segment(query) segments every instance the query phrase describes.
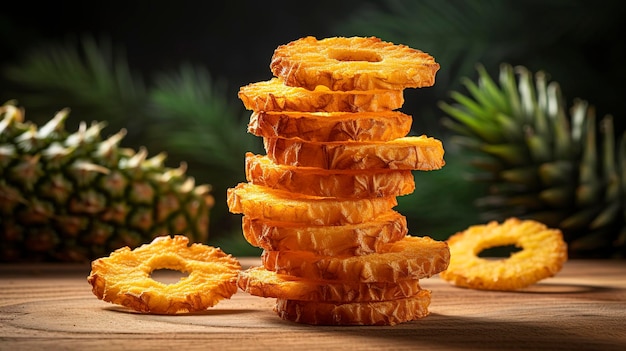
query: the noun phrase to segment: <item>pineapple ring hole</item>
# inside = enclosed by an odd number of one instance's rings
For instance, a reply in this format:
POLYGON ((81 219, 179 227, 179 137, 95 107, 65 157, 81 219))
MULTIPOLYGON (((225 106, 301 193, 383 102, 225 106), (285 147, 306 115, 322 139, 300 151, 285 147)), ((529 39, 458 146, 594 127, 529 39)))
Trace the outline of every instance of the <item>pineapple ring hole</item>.
POLYGON ((181 280, 189 276, 190 273, 174 269, 166 268, 162 268, 154 270, 150 273, 150 278, 156 281, 166 284, 173 284, 177 283, 181 280))
POLYGON ((479 258, 499 257, 509 257, 513 254, 522 250, 520 246, 513 244, 507 245, 498 245, 490 247, 486 247, 476 254, 479 258))
POLYGON ((351 62, 353 61, 376 62, 380 62, 384 59, 377 53, 373 51, 365 50, 349 50, 343 49, 341 50, 329 50, 328 55, 329 58, 341 61, 351 62))

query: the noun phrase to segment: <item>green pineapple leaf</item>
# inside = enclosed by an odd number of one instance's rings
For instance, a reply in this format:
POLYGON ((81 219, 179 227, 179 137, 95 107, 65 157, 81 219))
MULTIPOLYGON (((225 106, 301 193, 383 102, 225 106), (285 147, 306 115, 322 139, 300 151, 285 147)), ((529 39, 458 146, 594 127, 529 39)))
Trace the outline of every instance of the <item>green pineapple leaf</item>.
POLYGON ((576 99, 569 110, 556 82, 549 82, 544 72, 531 73, 527 68, 502 64, 500 68, 499 85, 495 85, 486 70, 479 66, 478 82, 464 81, 468 89, 467 96, 456 91, 451 96, 451 101, 440 101, 439 106, 446 114, 444 124, 459 137, 450 140, 467 139, 462 145, 471 145, 479 160, 473 162, 490 166, 474 168, 474 179, 486 180, 487 192, 477 203, 482 209, 483 219, 501 221, 511 216, 535 219, 563 230, 572 257, 623 257, 626 253, 623 234, 626 230, 625 153, 623 149, 626 132, 619 133, 614 130, 613 117, 608 115, 601 119, 598 127, 594 110, 587 102, 576 99), (488 127, 485 131, 478 131, 477 121, 488 127))

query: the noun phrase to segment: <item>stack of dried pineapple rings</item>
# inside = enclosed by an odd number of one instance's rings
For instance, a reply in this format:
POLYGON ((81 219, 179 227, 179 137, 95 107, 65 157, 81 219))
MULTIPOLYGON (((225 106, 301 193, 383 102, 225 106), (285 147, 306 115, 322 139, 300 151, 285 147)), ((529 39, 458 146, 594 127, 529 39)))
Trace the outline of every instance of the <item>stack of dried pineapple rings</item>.
POLYGON ((228 189, 227 200, 230 212, 242 215, 243 234, 250 244, 263 249, 261 266, 248 268, 239 275, 238 287, 255 296, 276 298, 275 312, 283 319, 301 323, 321 325, 393 325, 427 316, 432 292, 420 287, 419 280, 433 276, 449 267, 450 253, 447 243, 430 238, 409 235, 406 218, 394 209, 398 197, 412 193, 416 189, 411 171, 437 170, 444 166, 444 150, 441 141, 427 136, 409 136, 413 117, 396 110, 404 104, 403 89, 432 86, 439 66, 430 55, 415 49, 383 41, 374 37, 334 37, 322 39, 306 37, 276 48, 270 66, 274 78, 240 87, 239 97, 251 114, 247 132, 263 138, 266 155, 245 154, 246 181, 228 189))

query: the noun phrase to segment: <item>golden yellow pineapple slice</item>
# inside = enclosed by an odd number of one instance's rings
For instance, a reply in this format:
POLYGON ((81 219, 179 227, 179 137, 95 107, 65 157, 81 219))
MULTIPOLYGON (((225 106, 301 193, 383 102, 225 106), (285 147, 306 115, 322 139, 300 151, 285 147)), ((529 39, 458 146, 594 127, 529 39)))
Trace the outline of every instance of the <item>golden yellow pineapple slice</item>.
POLYGON ((328 302, 358 302, 391 300, 416 295, 421 289, 418 280, 404 280, 396 282, 374 282, 368 283, 303 279, 270 271, 262 267, 253 267, 241 272, 238 279, 238 285, 241 290, 256 296, 294 300, 328 302))
POLYGON ((412 123, 412 117, 399 111, 365 112, 350 113, 344 112, 275 112, 255 111, 251 115, 247 131, 257 136, 270 138, 274 137, 291 138, 295 137, 309 141, 387 141, 406 136, 410 131, 412 123))
POLYGON ((339 225, 351 223, 358 223, 366 221, 390 210, 397 205, 396 197, 386 197, 366 199, 338 199, 330 197, 316 197, 282 191, 247 183, 241 183, 236 186, 227 190, 227 202, 230 212, 271 221, 281 221, 303 223, 318 225, 339 225))
POLYGON ((383 250, 386 244, 400 240, 406 236, 408 232, 406 217, 395 211, 389 211, 373 219, 360 223, 330 226, 326 225, 311 225, 280 221, 266 221, 259 219, 253 219, 243 215, 242 226, 244 236, 251 245, 270 251, 309 251, 315 254, 328 256, 349 255, 362 255, 383 250))
POLYGON ((440 67, 430 55, 419 50, 402 45, 398 45, 373 37, 334 37, 319 39, 308 36, 280 46, 275 49, 270 65, 270 69, 276 77, 281 77, 287 85, 305 88, 311 90, 322 84, 332 90, 342 91, 383 89, 398 90, 433 86, 435 80, 435 76, 440 67))
POLYGON ((249 84, 240 88, 238 96, 248 110, 257 111, 271 111, 275 112, 282 111, 325 112, 370 112, 396 110, 404 104, 403 90, 395 90, 379 89, 373 90, 333 91, 323 86, 319 86, 311 90, 299 87, 285 85, 282 79, 276 77, 267 81, 257 82, 249 84))
POLYGON ((296 138, 264 138, 264 145, 267 155, 274 163, 302 167, 316 167, 326 169, 357 169, 361 170, 392 169, 418 170, 423 171, 441 169, 445 164, 444 157, 444 151, 441 141, 432 137, 420 136, 410 136, 384 142, 371 141, 367 142, 347 141, 343 142, 309 142, 296 138))
POLYGON ((278 299, 274 310, 282 319, 304 324, 321 325, 394 325, 422 318, 429 314, 429 308, 432 293, 428 290, 423 289, 413 296, 384 301, 339 303, 312 301, 305 301, 282 299, 278 299))
POLYGON ((247 152, 245 159, 245 171, 247 181, 254 184, 291 192, 315 196, 346 198, 372 198, 377 197, 400 196, 410 194, 415 190, 415 180, 411 170, 392 170, 388 169, 370 170, 329 170, 313 167, 300 167, 285 165, 280 165, 273 162, 265 155, 255 155, 247 152))
POLYGON ((560 230, 549 228, 542 223, 532 220, 523 220, 512 217, 501 223, 493 221, 483 225, 475 225, 451 236, 447 241, 450 247, 451 257, 450 264, 447 270, 441 273, 441 278, 457 286, 483 290, 500 290, 505 291, 522 289, 541 280, 552 276, 559 272, 567 258, 567 247, 560 230), (522 249, 505 258, 485 258, 477 256, 485 249, 510 245, 514 245, 522 249))
POLYGON ((172 314, 183 312, 203 311, 213 306, 223 299, 229 298, 237 292, 237 278, 241 268, 239 261, 220 249, 198 243, 190 245, 187 237, 181 235, 156 237, 152 242, 138 247, 132 250, 126 246, 113 252, 108 256, 93 261, 87 281, 91 284, 93 293, 101 300, 128 307, 139 312, 157 314, 172 314), (151 278, 152 272, 160 269, 169 269, 189 273, 187 276, 172 284, 163 283, 151 278))
POLYGON ((447 243, 427 237, 419 237, 408 236, 398 241, 384 245, 380 252, 356 256, 351 255, 341 256, 323 256, 304 251, 264 251, 261 256, 264 268, 282 274, 287 274, 309 279, 334 280, 369 282, 392 282, 407 279, 418 279, 427 278, 446 269, 451 258, 447 243))

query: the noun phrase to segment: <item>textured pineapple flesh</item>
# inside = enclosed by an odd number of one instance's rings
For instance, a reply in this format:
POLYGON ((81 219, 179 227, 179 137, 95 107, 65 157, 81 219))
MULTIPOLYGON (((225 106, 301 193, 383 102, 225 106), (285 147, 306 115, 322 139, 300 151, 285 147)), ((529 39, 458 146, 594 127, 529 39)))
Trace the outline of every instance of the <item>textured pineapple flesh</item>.
POLYGON ((282 319, 301 323, 317 325, 394 325, 424 317, 429 314, 428 306, 431 300, 431 294, 429 290, 422 289, 416 294, 409 297, 390 300, 371 302, 356 302, 340 304, 316 301, 306 301, 283 299, 277 299, 275 311, 282 319))
POLYGON ((289 275, 281 274, 268 270, 263 267, 252 267, 239 273, 238 286, 244 291, 256 296, 267 297, 272 297, 291 300, 331 302, 341 303, 352 302, 387 301, 414 296, 422 290, 418 279, 409 279, 393 282, 374 282, 368 283, 325 280, 315 280, 305 279, 289 275))
POLYGON ((386 244, 380 252, 357 256, 323 256, 304 251, 263 251, 262 258, 263 266, 268 270, 314 280, 337 280, 357 282, 393 282, 405 279, 421 279, 428 278, 445 270, 448 266, 450 258, 450 252, 447 244, 428 237, 416 237, 408 236, 398 241, 386 244))
POLYGON ((248 183, 240 183, 235 187, 227 190, 227 199, 229 210, 233 213, 242 214, 254 218, 258 218, 273 221, 281 221, 317 225, 336 225, 361 223, 389 211, 398 204, 395 196, 377 198, 353 199, 339 199, 328 197, 310 196, 273 189, 248 183))
POLYGON ((270 251, 309 251, 319 255, 327 256, 348 255, 361 255, 381 251, 387 243, 391 243, 402 239, 408 234, 408 230, 406 217, 395 211, 389 211, 371 220, 355 224, 335 225, 331 226, 321 225, 314 225, 277 221, 266 221, 261 219, 242 216, 242 230, 245 238, 252 245, 270 251))

